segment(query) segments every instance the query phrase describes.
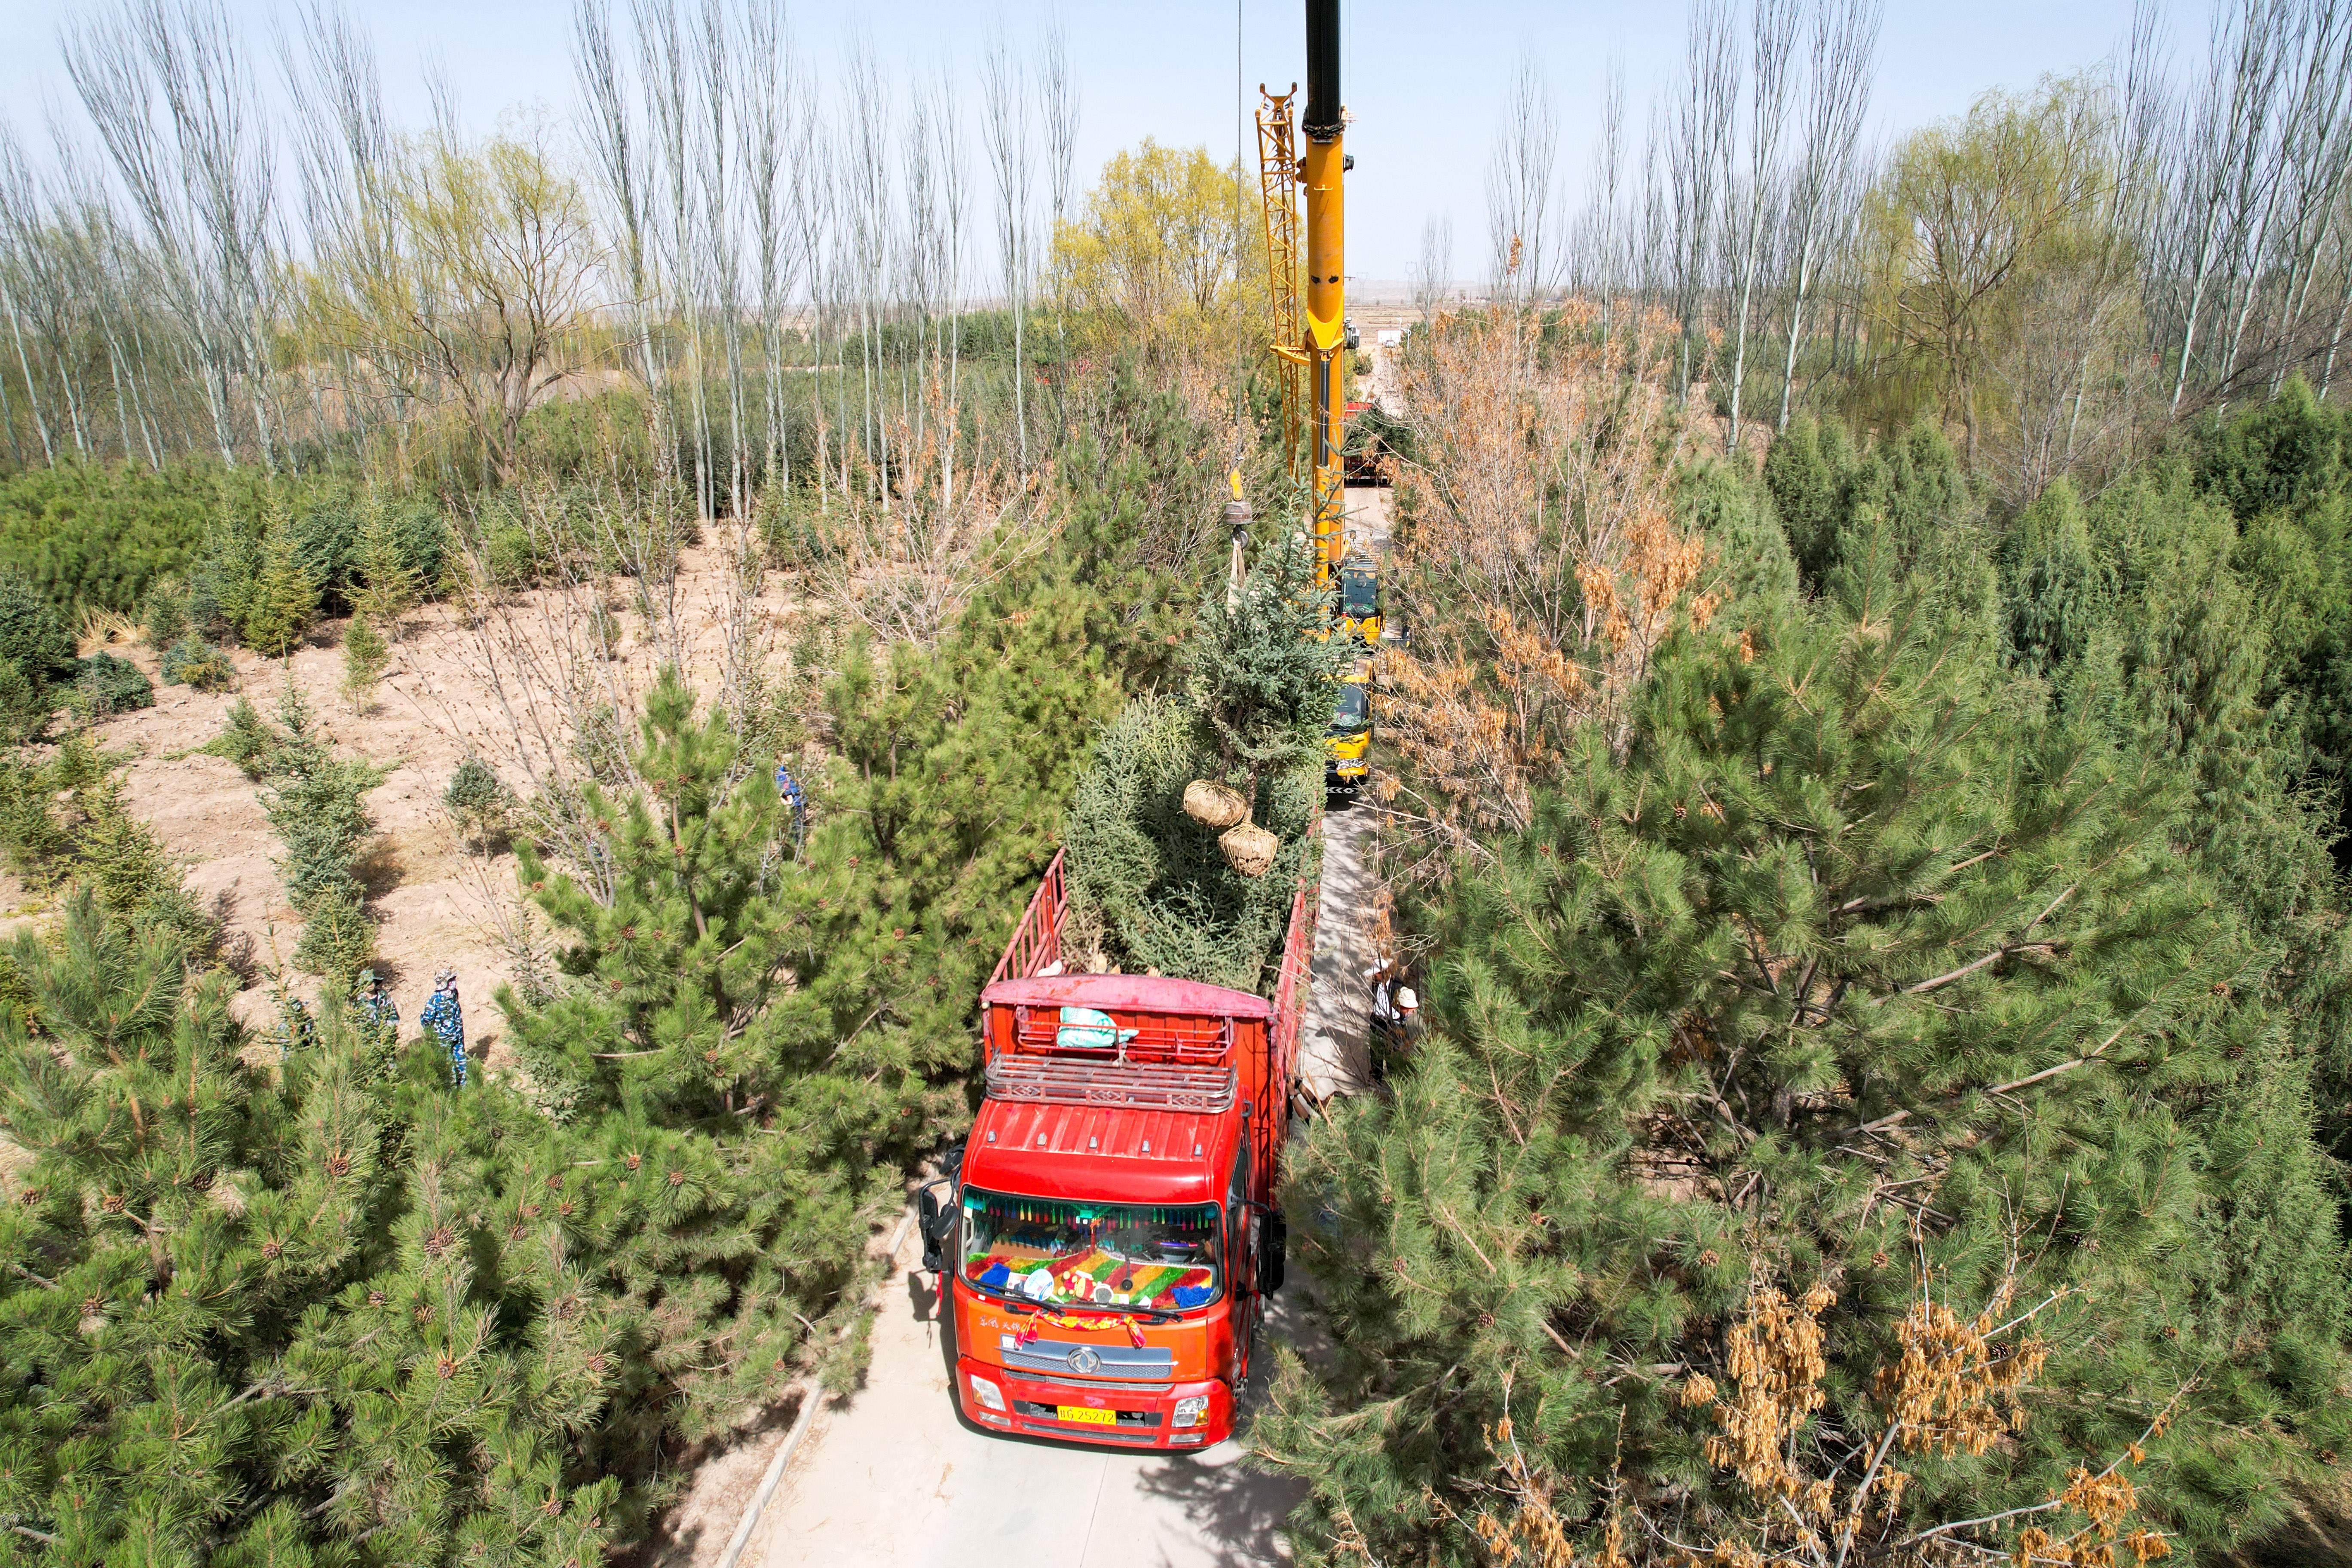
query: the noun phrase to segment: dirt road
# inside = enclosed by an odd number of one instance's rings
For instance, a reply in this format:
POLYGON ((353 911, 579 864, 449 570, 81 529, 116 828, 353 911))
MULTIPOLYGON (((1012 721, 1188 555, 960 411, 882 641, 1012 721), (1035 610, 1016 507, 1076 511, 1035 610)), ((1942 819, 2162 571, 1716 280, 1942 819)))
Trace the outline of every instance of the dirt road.
MULTIPOLYGON (((1366 803, 1349 809, 1328 811, 1324 818, 1324 854, 1309 1006, 1300 1050, 1300 1072, 1318 1099, 1365 1090, 1371 1084, 1366 1039, 1370 1002, 1365 973, 1378 962, 1362 918, 1371 905, 1374 884, 1372 856, 1377 813, 1366 803)), ((1388 548, 1391 491, 1366 487, 1347 491, 1349 547, 1384 559, 1388 548)))

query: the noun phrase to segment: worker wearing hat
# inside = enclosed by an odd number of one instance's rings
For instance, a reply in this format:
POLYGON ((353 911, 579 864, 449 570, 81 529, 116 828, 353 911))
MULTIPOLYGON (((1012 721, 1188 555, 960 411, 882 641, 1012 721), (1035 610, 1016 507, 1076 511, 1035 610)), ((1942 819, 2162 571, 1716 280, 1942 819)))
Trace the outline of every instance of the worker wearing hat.
POLYGON ((1401 1057, 1408 1047, 1417 1019, 1419 998, 1412 987, 1395 984, 1396 965, 1391 962, 1366 971, 1366 977, 1373 983, 1370 1011, 1370 1040, 1375 1074, 1383 1077, 1390 1059, 1401 1057))
POLYGON ((436 1036, 448 1050, 457 1086, 462 1089, 467 1083, 467 1061, 457 978, 454 970, 442 969, 435 976, 435 990, 420 1018, 420 1023, 436 1036))

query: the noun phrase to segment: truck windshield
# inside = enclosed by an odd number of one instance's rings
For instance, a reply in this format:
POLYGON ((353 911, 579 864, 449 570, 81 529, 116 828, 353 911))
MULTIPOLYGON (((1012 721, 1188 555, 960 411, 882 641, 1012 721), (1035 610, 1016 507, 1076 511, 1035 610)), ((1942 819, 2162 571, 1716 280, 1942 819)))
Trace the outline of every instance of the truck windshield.
POLYGON ((1223 1283, 1220 1212, 1215 1205, 1143 1205, 1054 1201, 995 1194, 966 1187, 962 1203, 961 1272, 969 1282, 989 1291, 1048 1306, 1166 1310, 1187 1310, 1215 1299, 1223 1283))
POLYGON ((1376 574, 1368 569, 1349 568, 1342 573, 1343 607, 1346 615, 1360 619, 1366 617, 1377 612, 1379 605, 1378 579, 1376 574))
POLYGON ((1328 733, 1335 736, 1349 735, 1361 731, 1369 723, 1369 698, 1364 687, 1350 683, 1340 687, 1335 703, 1334 714, 1328 728, 1328 733))

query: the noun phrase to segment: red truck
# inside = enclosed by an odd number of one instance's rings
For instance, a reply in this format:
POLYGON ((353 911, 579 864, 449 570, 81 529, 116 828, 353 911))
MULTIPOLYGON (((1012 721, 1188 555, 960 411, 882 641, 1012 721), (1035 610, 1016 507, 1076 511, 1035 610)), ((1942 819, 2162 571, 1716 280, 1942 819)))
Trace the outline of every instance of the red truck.
POLYGON ((1110 1447, 1186 1450, 1229 1436, 1265 1300, 1283 1284, 1286 1232, 1274 1201, 1312 940, 1312 889, 1302 878, 1293 900, 1274 998, 1175 977, 1065 973, 1060 938, 1066 897, 1057 852, 982 998, 986 1092, 960 1154, 919 1199, 926 1268, 940 1271, 956 1348, 955 1399, 961 1415, 983 1429, 1110 1447))

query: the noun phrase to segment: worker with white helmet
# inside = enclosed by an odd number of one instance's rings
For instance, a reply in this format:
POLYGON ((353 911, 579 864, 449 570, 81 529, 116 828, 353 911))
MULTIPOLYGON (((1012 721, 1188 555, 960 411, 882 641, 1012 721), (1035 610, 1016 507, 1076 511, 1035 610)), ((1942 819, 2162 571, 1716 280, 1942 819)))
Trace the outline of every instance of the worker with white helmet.
POLYGON ((1391 961, 1366 970, 1366 978, 1372 983, 1368 1044, 1370 1047, 1375 1075, 1383 1076, 1390 1058, 1401 1057, 1408 1047, 1417 1020, 1419 999, 1413 988, 1396 984, 1398 965, 1391 961))

